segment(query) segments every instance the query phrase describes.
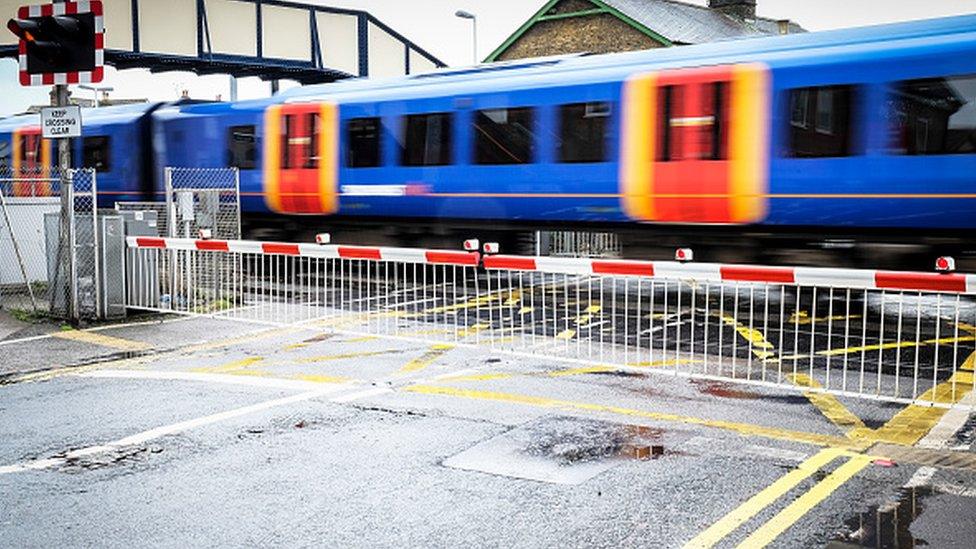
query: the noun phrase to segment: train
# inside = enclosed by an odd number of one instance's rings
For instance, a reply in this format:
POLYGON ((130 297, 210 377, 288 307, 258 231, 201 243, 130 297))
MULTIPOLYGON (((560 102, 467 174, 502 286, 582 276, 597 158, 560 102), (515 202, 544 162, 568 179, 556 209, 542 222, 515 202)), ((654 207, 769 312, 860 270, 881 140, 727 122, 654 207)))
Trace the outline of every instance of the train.
MULTIPOLYGON (((976 18, 971 15, 861 28, 757 38, 607 55, 569 55, 462 67, 387 79, 357 79, 294 88, 265 99, 234 102, 186 101, 85 109, 83 137, 72 142, 74 165, 97 169, 99 206, 110 207, 117 201, 161 199, 164 167, 238 167, 244 232, 248 237, 302 239, 322 230, 353 243, 456 247, 463 238, 500 241, 503 252, 522 253, 536 231, 602 231, 619 235, 625 257, 658 258, 681 246, 693 248, 699 258, 713 261, 928 268, 936 255, 955 255, 962 268, 976 267, 976 18)), ((40 138, 36 114, 0 120, 0 165, 15 169, 42 169, 54 159, 53 144, 40 138)))

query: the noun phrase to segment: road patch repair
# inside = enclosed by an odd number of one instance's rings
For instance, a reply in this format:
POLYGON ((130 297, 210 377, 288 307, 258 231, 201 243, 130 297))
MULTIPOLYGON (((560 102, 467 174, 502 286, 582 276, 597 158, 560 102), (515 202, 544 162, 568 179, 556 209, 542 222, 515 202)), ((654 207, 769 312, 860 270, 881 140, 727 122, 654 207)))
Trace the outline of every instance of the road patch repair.
MULTIPOLYGON (((925 494, 925 511, 911 518, 926 534, 910 534, 913 541, 940 541, 939 515, 976 510, 972 424, 967 413, 751 386, 652 373, 660 365, 585 365, 492 352, 490 347, 423 343, 316 326, 262 327, 202 317, 176 323, 119 327, 1 344, 13 356, 36 356, 22 374, 8 373, 0 407, 3 438, 14 443, 0 461, 0 489, 11 515, 3 528, 12 544, 27 543, 33 534, 26 525, 43 518, 61 527, 47 540, 71 544, 107 534, 80 510, 105 501, 117 512, 143 493, 142 483, 160 487, 155 498, 164 507, 175 505, 189 492, 211 507, 245 497, 257 487, 237 477, 282 487, 264 497, 271 506, 306 500, 306 512, 330 517, 298 532, 276 531, 274 540, 283 543, 312 539, 379 544, 395 539, 416 543, 448 544, 469 535, 480 545, 516 544, 527 539, 604 546, 627 544, 701 547, 828 544, 829 540, 866 542, 904 534, 912 528, 886 518, 867 531, 868 514, 905 519, 906 487, 918 470, 932 469, 915 480, 914 495, 925 494), (38 351, 63 341, 137 355, 77 365, 43 364, 38 351), (68 424, 39 420, 37 411, 64 409, 76 403, 91 412, 67 415, 68 424), (516 504, 520 520, 510 528, 487 527, 509 522, 516 504), (328 513, 329 501, 343 501, 345 511, 328 513), (196 334, 191 345, 170 344, 196 334), (340 478, 357 479, 355 489, 340 478), (59 494, 77 492, 70 502, 59 494)), ((169 540, 187 542, 202 518, 132 509, 139 520, 110 533, 117 542, 136 541, 147 525, 169 540)), ((248 543, 269 539, 252 527, 229 528, 225 523, 220 534, 226 543, 248 543)), ((937 389, 954 402, 972 397, 962 379, 937 389)), ((207 511, 207 520, 231 520, 207 511)))

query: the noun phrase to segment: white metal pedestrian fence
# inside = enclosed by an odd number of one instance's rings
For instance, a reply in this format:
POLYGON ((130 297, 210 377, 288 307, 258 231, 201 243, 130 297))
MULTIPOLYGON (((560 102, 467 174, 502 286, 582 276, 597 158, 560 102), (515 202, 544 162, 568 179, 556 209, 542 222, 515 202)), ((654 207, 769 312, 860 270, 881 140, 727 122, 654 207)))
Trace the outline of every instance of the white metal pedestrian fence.
POLYGON ((454 344, 487 346, 505 352, 650 372, 786 387, 800 390, 942 406, 970 406, 976 336, 976 275, 540 257, 482 256, 473 252, 258 242, 129 237, 127 307, 209 315, 274 324, 303 322, 339 330, 454 344))

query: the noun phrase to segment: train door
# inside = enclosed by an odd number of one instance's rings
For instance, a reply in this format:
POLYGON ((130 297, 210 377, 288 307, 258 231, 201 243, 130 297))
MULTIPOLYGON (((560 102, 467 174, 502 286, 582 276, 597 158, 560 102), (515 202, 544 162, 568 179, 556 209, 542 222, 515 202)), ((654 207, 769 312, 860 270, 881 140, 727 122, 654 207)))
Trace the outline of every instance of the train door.
POLYGON ((703 72, 691 75, 663 75, 659 82, 658 95, 658 120, 660 138, 657 143, 656 162, 658 215, 669 221, 684 222, 725 222, 728 216, 725 195, 728 176, 728 104, 729 82, 726 74, 703 72))
POLYGON ((40 127, 27 127, 13 131, 12 157, 13 174, 14 178, 13 191, 14 196, 48 196, 52 195, 51 175, 50 170, 52 158, 52 146, 50 140, 42 138, 40 127))
POLYGON ((742 223, 758 221, 764 216, 769 101, 765 68, 748 65, 671 70, 630 79, 625 85, 621 165, 621 182, 624 210, 637 220, 679 223, 742 223))
POLYGON ((307 214, 332 214, 338 209, 337 168, 337 107, 331 104, 287 104, 270 107, 265 116, 265 201, 271 210, 282 213, 307 214))

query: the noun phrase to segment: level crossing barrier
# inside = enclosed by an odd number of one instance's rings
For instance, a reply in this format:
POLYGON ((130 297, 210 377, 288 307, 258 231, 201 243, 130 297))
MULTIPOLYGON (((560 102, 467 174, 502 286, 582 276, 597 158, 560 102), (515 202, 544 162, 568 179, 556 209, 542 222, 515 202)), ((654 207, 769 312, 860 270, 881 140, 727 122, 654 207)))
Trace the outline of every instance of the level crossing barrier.
POLYGON ((695 263, 494 255, 482 257, 474 252, 262 242, 129 237, 127 241, 129 278, 127 307, 208 315, 272 324, 305 323, 330 329, 447 344, 481 346, 518 355, 713 380, 776 386, 803 391, 950 407, 970 405, 976 332, 976 275, 814 268, 795 268, 695 263), (210 267, 229 264, 234 266, 215 277, 210 267), (158 269, 165 255, 173 269, 158 269))

